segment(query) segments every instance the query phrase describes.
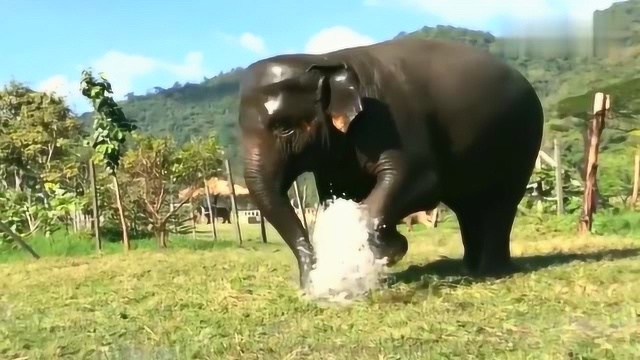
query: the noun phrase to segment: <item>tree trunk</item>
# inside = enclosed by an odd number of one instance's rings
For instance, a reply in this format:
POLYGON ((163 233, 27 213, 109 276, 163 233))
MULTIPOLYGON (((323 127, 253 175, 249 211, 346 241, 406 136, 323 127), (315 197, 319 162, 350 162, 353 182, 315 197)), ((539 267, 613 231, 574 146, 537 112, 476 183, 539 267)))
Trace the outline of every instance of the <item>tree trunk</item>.
POLYGON ((205 176, 204 181, 205 195, 206 197, 208 209, 209 210, 210 222, 211 233, 214 241, 217 241, 217 234, 216 227, 215 223, 217 215, 217 206, 216 209, 216 214, 213 213, 211 204, 210 195, 208 184, 206 177, 205 176))
POLYGON ((123 239, 123 245, 125 252, 130 250, 130 244, 128 234, 128 228, 125 217, 124 210, 121 199, 121 195, 117 177, 114 173, 113 180, 115 189, 116 199, 116 204, 119 212, 121 225, 122 229, 123 239))
POLYGON ((604 96, 603 105, 599 107, 600 111, 594 111, 594 116, 589 129, 589 149, 587 157, 587 161, 582 213, 579 220, 578 227, 578 231, 583 234, 591 232, 593 219, 593 214, 595 211, 595 204, 597 187, 596 180, 597 176, 599 148, 601 135, 604 128, 604 122, 606 114, 606 110, 604 103, 606 100, 606 96, 604 96))
POLYGON ((80 226, 78 216, 78 210, 76 209, 74 209, 71 215, 71 219, 73 227, 73 231, 77 234, 79 231, 80 226))
POLYGON ((27 200, 28 206, 27 210, 25 210, 26 217, 29 228, 29 232, 31 233, 35 232, 36 228, 36 221, 38 220, 33 218, 33 215, 29 209, 31 208, 32 202, 31 198, 31 194, 27 194, 27 200))
POLYGON ((638 194, 640 183, 640 148, 636 153, 634 160, 634 166, 633 187, 632 194, 630 204, 631 209, 635 209, 636 204, 638 200, 638 194))
POLYGON ((196 241, 196 214, 194 211, 194 204, 192 198, 190 201, 191 214, 192 230, 192 240, 196 241))
POLYGON ((0 221, 0 231, 4 232, 14 241, 26 251, 30 253, 35 259, 39 259, 40 257, 20 236, 13 231, 12 231, 10 227, 0 221))
MULTIPOLYGON (((580 170, 581 179, 582 179, 586 187, 587 177, 587 171, 589 164, 589 160, 588 156, 590 151, 591 143, 593 136, 592 122, 589 122, 586 127, 582 133, 583 137, 583 150, 582 165, 579 170, 580 170)), ((593 184, 592 198, 591 200, 593 212, 597 212, 598 205, 601 198, 597 182, 597 178, 593 184)))
POLYGON ((176 206, 165 216, 163 218, 157 217, 154 220, 154 225, 155 233, 158 238, 159 247, 163 248, 167 248, 167 242, 169 234, 168 227, 169 222, 173 219, 170 218, 175 215, 179 209, 191 199, 193 192, 190 192, 187 197, 183 200, 176 206))
POLYGON ((96 182, 95 165, 91 159, 89 162, 89 172, 91 191, 92 202, 93 212, 93 217, 96 249, 98 252, 102 251, 102 244, 100 236, 100 230, 99 207, 98 196, 96 182))
POLYGON ((234 220, 236 224, 236 229, 239 243, 242 245, 243 241, 242 231, 240 225, 239 217, 236 200, 236 196, 234 184, 233 177, 230 164, 229 159, 225 159, 225 164, 228 177, 228 185, 231 191, 231 201, 233 216, 234 220))
POLYGON ((158 243, 158 247, 163 249, 168 247, 167 242, 166 225, 162 224, 156 229, 156 236, 158 243))
MULTIPOLYGON (((174 212, 174 200, 173 195, 170 195, 168 198, 170 199, 169 208, 170 212, 174 212)), ((172 220, 171 223, 171 228, 173 228, 174 233, 177 232, 177 226, 175 220, 172 220)))

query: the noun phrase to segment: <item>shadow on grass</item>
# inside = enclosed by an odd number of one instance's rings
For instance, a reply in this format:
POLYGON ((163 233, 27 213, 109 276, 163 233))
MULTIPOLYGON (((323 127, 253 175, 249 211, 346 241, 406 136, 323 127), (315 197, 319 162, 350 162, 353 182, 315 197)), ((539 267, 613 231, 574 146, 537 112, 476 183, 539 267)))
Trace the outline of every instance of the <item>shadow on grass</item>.
MULTIPOLYGON (((438 281, 442 285, 447 284, 452 286, 470 284, 483 281, 488 278, 471 276, 465 270, 461 259, 442 258, 426 265, 413 265, 402 271, 390 274, 386 283, 390 286, 400 283, 408 284, 423 283, 418 287, 429 287, 428 277, 444 278, 438 281)), ((640 247, 630 249, 612 249, 586 253, 557 253, 513 258, 517 270, 503 276, 503 278, 516 274, 530 273, 547 268, 567 264, 575 261, 586 262, 597 262, 628 258, 640 255, 640 247)))

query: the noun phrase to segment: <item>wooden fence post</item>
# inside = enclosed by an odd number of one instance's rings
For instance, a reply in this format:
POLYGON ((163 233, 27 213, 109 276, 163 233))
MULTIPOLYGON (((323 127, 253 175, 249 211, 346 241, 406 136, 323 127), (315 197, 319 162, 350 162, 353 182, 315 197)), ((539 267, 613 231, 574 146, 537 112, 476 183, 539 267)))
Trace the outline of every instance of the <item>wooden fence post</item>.
POLYGON ((593 108, 593 118, 589 126, 589 149, 587 159, 587 166, 586 171, 582 213, 579 219, 578 226, 578 231, 582 234, 591 233, 593 217, 595 193, 595 188, 598 165, 598 155, 600 140, 604 127, 604 123, 607 112, 610 108, 610 96, 600 92, 595 94, 593 108))
POLYGON ((206 196, 208 211, 209 209, 210 224, 210 228, 212 236, 214 241, 217 241, 217 235, 216 222, 215 224, 217 217, 217 205, 215 205, 216 211, 214 215, 213 209, 211 203, 210 195, 209 186, 208 187, 209 182, 205 176, 203 180, 204 184, 205 196, 206 196))
POLYGON ((234 216, 234 220, 235 220, 238 239, 240 244, 244 243, 243 242, 242 233, 240 225, 238 211, 237 207, 236 200, 235 186, 233 180, 230 163, 226 158, 225 163, 228 176, 228 184, 230 188, 231 194, 231 199, 232 211, 234 216))
POLYGON ((192 240, 194 240, 195 241, 197 237, 196 234, 196 222, 197 216, 195 212, 194 211, 194 206, 193 197, 190 198, 190 203, 189 203, 191 211, 192 233, 192 240))
POLYGON ((635 209, 638 199, 638 194, 640 183, 640 148, 636 152, 634 160, 634 166, 633 187, 631 199, 630 204, 631 209, 635 209))
POLYGON ((563 192, 563 182, 562 173, 561 158, 559 146, 557 139, 554 139, 554 155, 556 163, 555 171, 556 183, 557 207, 557 215, 561 215, 564 213, 563 192))
POLYGON ((96 251, 101 253, 102 249, 102 244, 100 236, 99 204, 97 189, 96 180, 95 165, 93 160, 89 160, 89 172, 91 192, 93 213, 93 219, 95 239, 96 251))
MULTIPOLYGON (((538 184, 539 185, 536 189, 538 193, 536 197, 536 206, 537 212, 538 214, 542 214, 544 210, 544 205, 542 199, 543 199, 542 194, 543 188, 542 190, 541 184, 539 181, 538 184)), ((541 157, 539 154, 536 160, 535 167, 538 171, 542 169, 542 162, 541 157)))
POLYGON ((267 239, 266 228, 265 219, 261 212, 260 217, 261 235, 263 243, 267 243, 267 239))

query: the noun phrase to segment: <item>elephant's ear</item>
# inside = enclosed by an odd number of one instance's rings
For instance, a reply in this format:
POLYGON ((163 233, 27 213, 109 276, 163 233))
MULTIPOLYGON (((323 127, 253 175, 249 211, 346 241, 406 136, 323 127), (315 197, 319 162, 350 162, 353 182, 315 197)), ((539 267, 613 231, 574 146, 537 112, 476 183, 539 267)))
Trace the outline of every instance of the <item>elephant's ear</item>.
POLYGON ((359 91, 360 84, 358 76, 352 67, 344 63, 333 65, 311 65, 306 72, 318 71, 321 75, 318 92, 321 104, 326 113, 332 118, 332 122, 335 127, 341 131, 346 133, 352 121, 363 109, 359 91))

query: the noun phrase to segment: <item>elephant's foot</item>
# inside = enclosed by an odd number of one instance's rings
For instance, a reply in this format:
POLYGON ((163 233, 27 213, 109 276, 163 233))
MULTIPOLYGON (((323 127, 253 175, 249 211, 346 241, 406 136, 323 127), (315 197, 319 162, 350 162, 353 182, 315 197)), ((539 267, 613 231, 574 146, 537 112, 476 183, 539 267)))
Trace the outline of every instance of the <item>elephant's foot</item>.
POLYGON ((312 247, 301 239, 298 243, 297 249, 299 252, 297 258, 298 267, 299 271, 299 283, 300 289, 305 290, 305 292, 308 287, 310 282, 310 274, 316 262, 315 254, 312 247))
POLYGON ((479 272, 480 258, 479 254, 472 252, 465 248, 463 259, 463 263, 464 269, 469 275, 474 275, 479 272))
MULTIPOLYGON (((483 244, 480 244, 467 241, 463 258, 463 267, 470 276, 479 277, 491 277, 500 278, 514 273, 521 270, 512 260, 508 250, 494 250, 494 252, 489 252, 485 250, 483 244)), ((505 246, 508 248, 508 244, 505 246)))
POLYGON ((394 228, 392 229, 383 229, 379 231, 374 231, 371 235, 369 242, 372 251, 376 259, 380 260, 386 257, 386 266, 391 267, 400 261, 406 254, 408 250, 408 244, 407 239, 394 228))
POLYGON ((508 276, 521 271, 521 267, 516 264, 509 258, 493 259, 495 258, 485 258, 476 269, 474 272, 476 276, 482 277, 495 278, 499 278, 503 277, 508 276))

